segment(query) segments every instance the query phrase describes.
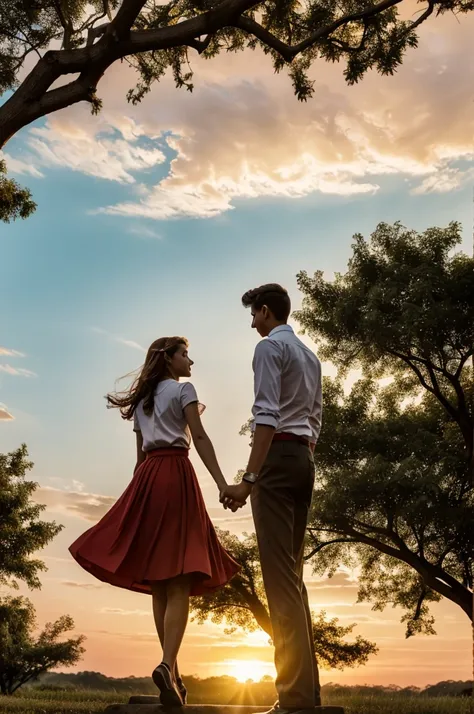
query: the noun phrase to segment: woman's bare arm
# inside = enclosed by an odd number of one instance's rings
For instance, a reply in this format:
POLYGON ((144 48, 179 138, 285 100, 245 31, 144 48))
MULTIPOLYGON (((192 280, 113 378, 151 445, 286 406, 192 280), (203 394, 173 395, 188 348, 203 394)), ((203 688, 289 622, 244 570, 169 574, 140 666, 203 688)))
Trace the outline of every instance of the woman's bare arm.
POLYGON ((228 485, 218 463, 214 448, 202 424, 198 408, 198 404, 194 402, 185 407, 184 412, 185 417, 190 429, 191 435, 198 454, 219 488, 220 492, 228 485))

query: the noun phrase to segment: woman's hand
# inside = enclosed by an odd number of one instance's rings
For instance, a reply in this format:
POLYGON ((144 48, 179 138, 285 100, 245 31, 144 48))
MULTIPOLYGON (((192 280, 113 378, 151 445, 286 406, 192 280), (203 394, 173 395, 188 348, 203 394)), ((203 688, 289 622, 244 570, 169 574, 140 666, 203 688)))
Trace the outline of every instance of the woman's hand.
POLYGON ((228 485, 220 491, 220 501, 223 505, 225 509, 229 509, 234 512, 245 505, 251 490, 251 485, 243 481, 239 484, 235 485, 228 485))

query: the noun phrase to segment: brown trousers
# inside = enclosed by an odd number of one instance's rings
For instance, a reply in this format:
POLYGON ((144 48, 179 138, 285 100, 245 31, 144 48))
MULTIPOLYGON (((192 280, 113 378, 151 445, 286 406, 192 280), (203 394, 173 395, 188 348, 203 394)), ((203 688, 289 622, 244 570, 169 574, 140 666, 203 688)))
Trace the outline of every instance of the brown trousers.
POLYGON ((312 623, 307 592, 303 579, 304 540, 314 483, 314 460, 309 448, 297 441, 273 442, 257 483, 252 487, 251 502, 261 563, 262 572, 272 625, 277 675, 276 684, 280 708, 311 708, 320 704, 320 684, 312 631, 312 623))

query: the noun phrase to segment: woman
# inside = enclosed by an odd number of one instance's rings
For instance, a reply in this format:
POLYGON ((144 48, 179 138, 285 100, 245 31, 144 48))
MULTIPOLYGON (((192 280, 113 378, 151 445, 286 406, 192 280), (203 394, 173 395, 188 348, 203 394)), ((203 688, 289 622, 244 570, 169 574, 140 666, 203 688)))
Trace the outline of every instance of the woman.
MULTIPOLYGON (((197 478, 188 456, 191 436, 201 459, 221 491, 227 485, 216 458, 213 446, 202 425, 200 415, 204 408, 199 403, 195 388, 190 382, 181 383, 180 378, 190 377, 193 363, 189 357, 187 339, 179 337, 165 337, 152 342, 143 367, 128 392, 107 395, 108 406, 118 408, 124 419, 133 420, 137 447, 137 461, 132 481, 118 501, 96 525, 84 533, 70 548, 70 552, 81 566, 100 580, 119 587, 152 595, 154 618, 163 653, 163 660, 154 670, 152 676, 161 693, 160 700, 164 706, 180 706, 186 702, 186 691, 178 672, 177 657, 187 624, 190 596, 206 593, 225 585, 240 568, 219 543, 216 533, 207 513, 197 478)), ((233 511, 243 504, 233 503, 233 511)))

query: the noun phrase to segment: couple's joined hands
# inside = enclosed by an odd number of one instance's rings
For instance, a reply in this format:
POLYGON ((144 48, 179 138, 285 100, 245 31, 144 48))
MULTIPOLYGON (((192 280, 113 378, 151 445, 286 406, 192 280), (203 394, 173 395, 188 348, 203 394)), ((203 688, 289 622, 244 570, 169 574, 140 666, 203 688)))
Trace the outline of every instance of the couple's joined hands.
POLYGON ((220 491, 220 499, 219 499, 225 509, 228 509, 234 512, 245 505, 250 492, 250 486, 243 481, 241 483, 234 485, 228 485, 220 491))

